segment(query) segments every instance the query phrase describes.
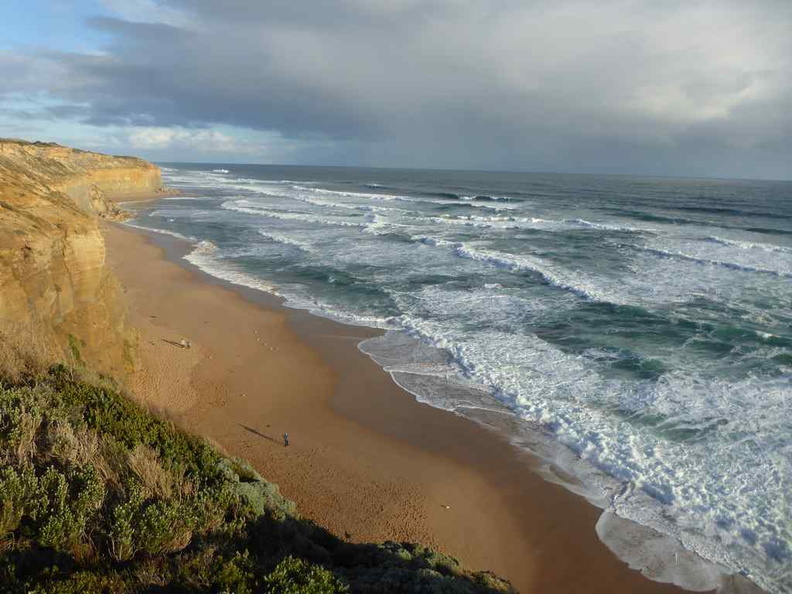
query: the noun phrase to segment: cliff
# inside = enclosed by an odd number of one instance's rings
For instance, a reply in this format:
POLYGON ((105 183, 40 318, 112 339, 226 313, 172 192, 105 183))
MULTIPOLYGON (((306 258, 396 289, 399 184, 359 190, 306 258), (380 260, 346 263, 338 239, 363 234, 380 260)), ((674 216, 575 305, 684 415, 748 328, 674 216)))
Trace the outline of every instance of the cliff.
POLYGON ((108 156, 49 144, 0 139, 0 332, 27 335, 37 348, 53 358, 75 362, 90 361, 93 369, 121 378, 134 364, 136 334, 125 326, 125 314, 120 286, 105 266, 105 246, 99 227, 99 217, 115 218, 121 215, 111 198, 131 194, 156 192, 161 189, 160 170, 153 165, 137 158, 108 156))

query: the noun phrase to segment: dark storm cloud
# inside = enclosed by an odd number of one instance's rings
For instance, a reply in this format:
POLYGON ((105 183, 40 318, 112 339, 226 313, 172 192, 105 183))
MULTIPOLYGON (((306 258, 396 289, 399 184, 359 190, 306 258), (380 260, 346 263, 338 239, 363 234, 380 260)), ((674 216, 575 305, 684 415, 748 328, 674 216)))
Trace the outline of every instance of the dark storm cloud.
POLYGON ((300 80, 283 71, 283 59, 289 56, 273 56, 263 47, 257 29, 227 27, 218 22, 199 30, 186 30, 166 25, 130 22, 117 19, 94 19, 93 25, 113 34, 115 41, 108 56, 64 56, 60 59, 83 84, 67 93, 70 99, 90 101, 95 110, 88 123, 104 123, 165 126, 222 123, 264 130, 276 129, 295 136, 318 133, 333 136, 364 136, 374 128, 365 129, 358 114, 343 103, 326 94, 310 80, 300 80))
POLYGON ((597 3, 579 0, 464 0, 316 0, 312 2, 240 0, 166 0, 146 6, 147 22, 135 22, 133 2, 124 19, 97 18, 91 23, 113 39, 101 55, 55 54, 0 58, 0 72, 17 71, 20 91, 36 86, 70 105, 62 115, 95 125, 204 127, 225 124, 301 138, 310 153, 311 138, 337 141, 335 160, 380 164, 535 169, 641 171, 751 175, 751 170, 777 176, 792 155, 789 69, 792 8, 783 2, 609 0, 597 3))

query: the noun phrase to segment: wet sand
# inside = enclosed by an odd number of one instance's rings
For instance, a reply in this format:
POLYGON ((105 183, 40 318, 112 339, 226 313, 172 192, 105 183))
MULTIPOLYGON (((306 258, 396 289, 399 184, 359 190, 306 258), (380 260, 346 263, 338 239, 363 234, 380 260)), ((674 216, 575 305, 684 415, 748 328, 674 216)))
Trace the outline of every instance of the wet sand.
POLYGON ((489 430, 461 417, 419 403, 356 347, 360 339, 377 334, 367 329, 347 326, 281 307, 275 298, 257 291, 231 286, 200 272, 181 259, 189 245, 116 225, 104 225, 109 262, 126 289, 132 324, 140 330, 140 370, 130 381, 136 396, 189 430, 209 438, 229 454, 247 458, 266 478, 279 484, 283 494, 296 502, 302 515, 353 541, 410 540, 430 545, 456 557, 469 569, 488 569, 508 579, 523 593, 653 593, 682 591, 672 586, 651 582, 616 558, 597 538, 594 529, 600 510, 560 487, 543 480, 531 470, 532 459, 489 430), (174 344, 183 338, 193 343, 188 350, 174 344), (281 435, 290 434, 291 444, 284 448, 281 435))

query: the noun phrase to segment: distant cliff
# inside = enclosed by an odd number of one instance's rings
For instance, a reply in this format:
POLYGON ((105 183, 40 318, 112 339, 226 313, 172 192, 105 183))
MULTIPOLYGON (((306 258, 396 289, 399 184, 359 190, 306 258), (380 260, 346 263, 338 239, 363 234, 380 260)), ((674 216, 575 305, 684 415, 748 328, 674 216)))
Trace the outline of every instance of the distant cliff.
POLYGON ((122 198, 126 195, 158 192, 162 188, 160 171, 158 167, 138 158, 112 156, 69 148, 52 143, 28 142, 11 139, 0 139, 0 175, 14 174, 25 183, 36 182, 36 189, 60 191, 68 196, 82 210, 103 216, 115 208, 107 198, 122 198))
POLYGON ((111 198, 132 194, 155 193, 161 189, 160 169, 150 163, 132 157, 115 157, 67 148, 54 144, 0 139, 0 332, 24 334, 56 358, 78 362, 89 361, 94 369, 120 377, 134 364, 136 335, 126 327, 123 301, 120 297, 120 286, 105 266, 105 244, 99 229, 99 217, 118 218, 121 214, 111 198))

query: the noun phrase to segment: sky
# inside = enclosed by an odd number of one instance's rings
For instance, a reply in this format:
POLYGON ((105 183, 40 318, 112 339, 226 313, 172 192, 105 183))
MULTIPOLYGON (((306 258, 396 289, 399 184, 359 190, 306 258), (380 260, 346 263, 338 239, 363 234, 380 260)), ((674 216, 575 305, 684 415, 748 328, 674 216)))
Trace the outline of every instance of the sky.
POLYGON ((310 0, 6 0, 0 4, 0 135, 50 141, 115 154, 134 154, 157 161, 197 161, 227 163, 273 163, 792 179, 792 2, 784 0, 310 0))

